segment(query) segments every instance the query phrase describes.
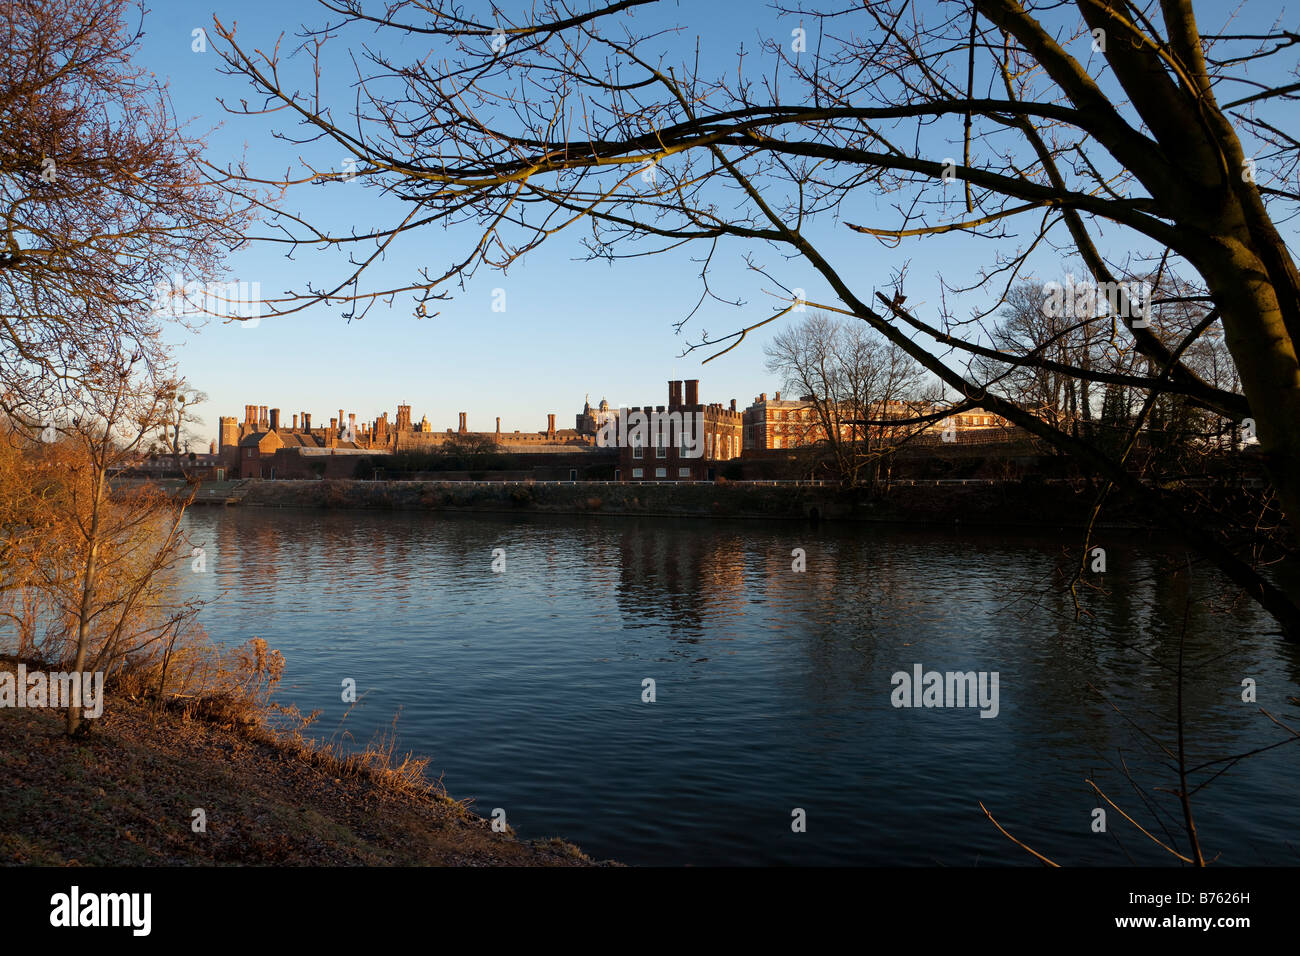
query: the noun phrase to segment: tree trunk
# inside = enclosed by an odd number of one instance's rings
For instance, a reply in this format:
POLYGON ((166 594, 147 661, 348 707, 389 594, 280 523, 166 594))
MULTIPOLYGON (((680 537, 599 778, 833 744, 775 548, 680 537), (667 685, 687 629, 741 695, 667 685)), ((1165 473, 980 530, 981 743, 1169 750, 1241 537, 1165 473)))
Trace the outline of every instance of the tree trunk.
MULTIPOLYGON (((77 650, 72 672, 79 676, 87 658, 89 641, 89 626, 92 613, 96 583, 100 520, 105 487, 105 470, 97 464, 90 526, 87 540, 88 550, 83 576, 82 592, 78 616, 77 639, 77 650)), ((78 730, 82 718, 81 709, 69 703, 66 714, 66 731, 70 736, 78 730)))

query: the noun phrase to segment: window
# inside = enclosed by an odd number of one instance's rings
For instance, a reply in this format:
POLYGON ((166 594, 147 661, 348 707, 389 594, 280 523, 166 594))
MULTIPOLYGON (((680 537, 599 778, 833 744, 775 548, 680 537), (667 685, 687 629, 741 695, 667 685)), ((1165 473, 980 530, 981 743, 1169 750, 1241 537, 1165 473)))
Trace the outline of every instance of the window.
POLYGON ((691 469, 688 467, 680 467, 678 473, 679 477, 686 478, 691 478, 691 469))
POLYGON ((643 448, 638 444, 632 444, 632 457, 635 459, 643 459, 643 448))
POLYGON ((644 468, 632 468, 632 474, 633 478, 642 478, 644 473, 644 468))
POLYGON ((656 468, 655 473, 656 478, 667 478, 667 469, 662 467, 656 468))
POLYGON ((778 449, 782 448, 782 439, 779 437, 775 437, 773 444, 773 448, 778 449))
POLYGON ((656 445, 655 450, 655 457, 662 459, 667 457, 667 447, 660 445, 656 445))

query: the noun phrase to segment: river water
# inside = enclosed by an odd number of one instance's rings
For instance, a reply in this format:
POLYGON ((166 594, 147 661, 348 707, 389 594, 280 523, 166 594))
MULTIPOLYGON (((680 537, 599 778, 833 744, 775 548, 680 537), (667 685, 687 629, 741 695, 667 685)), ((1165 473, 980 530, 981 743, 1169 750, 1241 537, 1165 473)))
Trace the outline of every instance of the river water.
MULTIPOLYGON (((1182 840, 1176 789, 1176 764, 1154 742, 1175 749, 1179 634, 1188 612, 1183 689, 1188 769, 1284 739, 1260 708, 1300 730, 1300 657, 1249 604, 1225 605, 1220 578, 1206 567, 1179 576, 1169 566, 1170 555, 1144 539, 1107 539, 1103 590, 1085 596, 1095 618, 1076 623, 1069 599, 1051 585, 1053 568, 1077 536, 734 521, 203 508, 187 516, 190 533, 206 550, 206 572, 189 575, 196 595, 210 601, 199 618, 214 637, 232 645, 260 636, 288 658, 280 700, 323 711, 314 731, 365 743, 396 720, 399 747, 429 758, 450 793, 487 817, 498 807, 523 838, 563 836, 598 858, 662 865, 773 864, 970 865, 1034 864, 984 816, 981 802, 1011 834, 1063 865, 1176 862, 1097 796, 1088 780, 1161 841, 1182 840), (894 675, 915 669, 987 675, 985 707, 902 707, 894 675), (354 679, 362 700, 345 719, 344 680, 354 679), (1255 702, 1243 702, 1243 680, 1254 681, 1255 702), (807 569, 791 569, 801 548, 807 569)), ((1298 864, 1300 744, 1287 744, 1235 764, 1192 798, 1205 855, 1227 864, 1298 864)), ((1191 775, 1194 787, 1225 766, 1221 763, 1191 775)))

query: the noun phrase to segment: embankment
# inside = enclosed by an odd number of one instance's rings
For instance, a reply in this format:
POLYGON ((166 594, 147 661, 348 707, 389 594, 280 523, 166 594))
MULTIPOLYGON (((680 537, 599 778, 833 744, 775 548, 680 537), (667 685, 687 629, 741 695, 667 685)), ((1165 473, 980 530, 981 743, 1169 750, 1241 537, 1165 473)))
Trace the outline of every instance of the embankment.
POLYGON ((444 865, 579 866, 593 863, 575 847, 559 839, 528 842, 492 830, 491 824, 433 787, 397 788, 303 748, 168 711, 157 713, 140 703, 110 693, 103 716, 91 722, 88 735, 71 739, 63 733, 62 713, 43 708, 0 708, 0 860, 0 865, 313 865, 444 865))
MULTIPOLYGON (((731 483, 705 484, 510 484, 486 482, 384 482, 328 480, 253 482, 247 486, 241 504, 254 507, 509 512, 630 516, 670 516, 890 522, 925 524, 993 526, 1076 527, 1086 524, 1093 498, 1085 487, 1041 482, 899 486, 882 495, 824 486, 731 483)), ((1142 515, 1116 498, 1109 503, 1106 525, 1144 527, 1142 515)))

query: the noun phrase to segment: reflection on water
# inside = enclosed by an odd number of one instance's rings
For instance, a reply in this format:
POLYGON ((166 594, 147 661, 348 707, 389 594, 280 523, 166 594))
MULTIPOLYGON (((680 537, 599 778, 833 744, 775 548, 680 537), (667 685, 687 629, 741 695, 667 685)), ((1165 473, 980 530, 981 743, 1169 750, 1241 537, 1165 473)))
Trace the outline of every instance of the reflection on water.
MULTIPOLYGON (((282 699, 324 712, 317 727, 327 736, 342 718, 341 683, 353 677, 365 698, 346 723, 360 744, 398 717, 399 744, 429 757, 453 796, 473 796, 480 814, 500 806, 523 837, 565 836, 593 855, 641 864, 1027 864, 1033 860, 995 831, 978 807, 981 800, 1016 836, 1065 864, 1166 863, 1171 859, 1111 812, 1107 833, 1092 833, 1093 782, 1155 834, 1178 833, 1179 807, 1153 786, 1175 787, 1170 759, 1143 737, 1144 730, 1172 747, 1176 659, 1187 584, 1142 542, 1108 541, 1107 593, 1087 597, 1096 619, 1076 625, 1068 597, 1041 586, 1068 540, 875 528, 813 528, 795 523, 202 509, 186 519, 208 552, 207 573, 192 575, 209 632, 230 644, 260 635, 289 660, 282 699), (1000 713, 982 720, 977 709, 897 709, 890 705, 891 674, 919 663, 927 670, 999 672, 1000 713), (807 833, 791 832, 793 809, 807 811, 807 833), (807 572, 791 571, 795 547, 807 552, 807 572), (656 702, 642 702, 643 679, 655 679, 656 702), (491 572, 494 548, 505 549, 505 572, 491 572)), ((1249 605, 1211 607, 1197 600, 1190 611, 1184 696, 1190 767, 1281 739, 1259 706, 1296 727, 1300 658, 1249 605), (1241 702, 1241 680, 1257 682, 1258 703, 1241 702)), ((1300 747, 1287 745, 1238 764, 1195 797, 1197 821, 1207 854, 1225 863, 1300 863, 1291 840, 1300 816, 1292 793, 1300 747)), ((1217 599, 1219 583, 1210 570, 1195 570, 1193 594, 1217 599)))

